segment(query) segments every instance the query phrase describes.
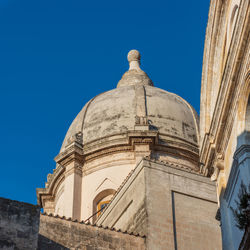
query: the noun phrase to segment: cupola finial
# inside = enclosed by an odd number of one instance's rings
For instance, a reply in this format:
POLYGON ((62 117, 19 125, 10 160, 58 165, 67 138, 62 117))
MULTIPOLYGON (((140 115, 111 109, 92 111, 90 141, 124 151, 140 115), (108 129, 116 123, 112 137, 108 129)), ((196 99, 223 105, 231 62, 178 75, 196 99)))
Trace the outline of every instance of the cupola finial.
POLYGON ((131 50, 128 54, 127 58, 129 63, 129 70, 140 70, 140 58, 141 56, 138 50, 131 50))
POLYGON ((118 82, 117 87, 134 85, 138 85, 136 86, 142 85, 147 86, 145 85, 152 86, 154 85, 148 76, 140 67, 140 60, 141 56, 138 50, 132 50, 128 53, 127 57, 129 64, 129 70, 123 74, 123 75, 120 81, 118 82))

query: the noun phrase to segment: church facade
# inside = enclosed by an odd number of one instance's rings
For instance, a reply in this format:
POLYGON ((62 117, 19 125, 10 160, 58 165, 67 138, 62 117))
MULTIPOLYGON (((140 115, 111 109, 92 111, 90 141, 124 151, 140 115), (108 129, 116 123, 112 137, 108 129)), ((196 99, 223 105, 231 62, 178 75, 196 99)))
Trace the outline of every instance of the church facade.
POLYGON ((249 1, 239 0, 233 0, 231 1, 211 1, 205 43, 203 65, 201 93, 200 130, 200 166, 201 172, 206 176, 211 176, 211 180, 216 183, 219 210, 221 219, 222 237, 224 249, 238 249, 243 237, 248 239, 249 245, 249 227, 240 231, 236 224, 232 209, 238 209, 239 193, 243 184, 249 192, 250 174, 249 149, 249 133, 250 101, 249 97, 250 91, 250 48, 249 33, 250 29, 249 6, 249 1))

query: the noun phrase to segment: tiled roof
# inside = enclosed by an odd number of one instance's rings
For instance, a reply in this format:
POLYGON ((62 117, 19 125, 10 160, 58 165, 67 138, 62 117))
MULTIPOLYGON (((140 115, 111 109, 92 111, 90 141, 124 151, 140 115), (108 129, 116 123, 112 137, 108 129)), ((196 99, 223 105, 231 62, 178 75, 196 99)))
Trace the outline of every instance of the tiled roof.
POLYGON ((47 213, 45 212, 40 214, 42 215, 59 219, 67 221, 70 221, 76 223, 82 224, 93 227, 101 228, 107 230, 114 231, 120 233, 131 235, 137 237, 145 238, 147 236, 139 234, 134 234, 136 233, 126 231, 118 230, 114 228, 99 226, 95 225, 97 224, 92 224, 89 222, 85 223, 84 221, 79 221, 75 219, 74 220, 70 217, 67 218, 64 216, 55 215, 51 213, 47 213))

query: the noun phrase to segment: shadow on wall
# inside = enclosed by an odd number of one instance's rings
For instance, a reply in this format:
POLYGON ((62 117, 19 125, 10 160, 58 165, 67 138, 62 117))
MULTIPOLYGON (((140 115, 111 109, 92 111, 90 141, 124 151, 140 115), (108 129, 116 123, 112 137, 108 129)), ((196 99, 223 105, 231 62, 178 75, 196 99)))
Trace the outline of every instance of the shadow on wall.
MULTIPOLYGON (((19 248, 16 247, 16 244, 11 240, 7 239, 0 239, 0 249, 12 250, 13 248, 14 250, 19 248)), ((0 228, 1 231, 3 229, 1 228, 0 228)))
POLYGON ((39 223, 40 211, 40 207, 35 205, 3 198, 0 197, 0 249, 12 250, 15 249, 36 249, 38 237, 39 223))
POLYGON ((246 235, 247 228, 240 230, 237 226, 237 222, 233 213, 233 210, 240 212, 239 205, 239 194, 241 191, 241 186, 243 185, 247 187, 250 185, 250 131, 245 131, 237 137, 237 143, 236 150, 233 156, 233 162, 227 184, 226 188, 223 188, 220 194, 220 205, 221 223, 223 246, 226 249, 249 249, 242 245, 243 240, 243 235, 249 238, 250 234, 246 235))
POLYGON ((59 244, 54 241, 47 238, 40 234, 39 233, 38 240, 38 250, 43 250, 45 249, 50 250, 51 249, 56 250, 68 250, 71 249, 63 246, 64 245, 59 244))

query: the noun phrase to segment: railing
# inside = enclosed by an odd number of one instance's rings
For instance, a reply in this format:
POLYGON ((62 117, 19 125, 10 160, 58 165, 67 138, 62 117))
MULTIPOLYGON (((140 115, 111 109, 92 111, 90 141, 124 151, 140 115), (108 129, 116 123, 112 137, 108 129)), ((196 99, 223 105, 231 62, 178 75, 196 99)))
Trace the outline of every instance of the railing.
POLYGON ((103 207, 99 210, 93 214, 88 218, 83 222, 85 223, 90 223, 90 219, 94 217, 95 215, 99 213, 107 207, 105 206, 103 207))

